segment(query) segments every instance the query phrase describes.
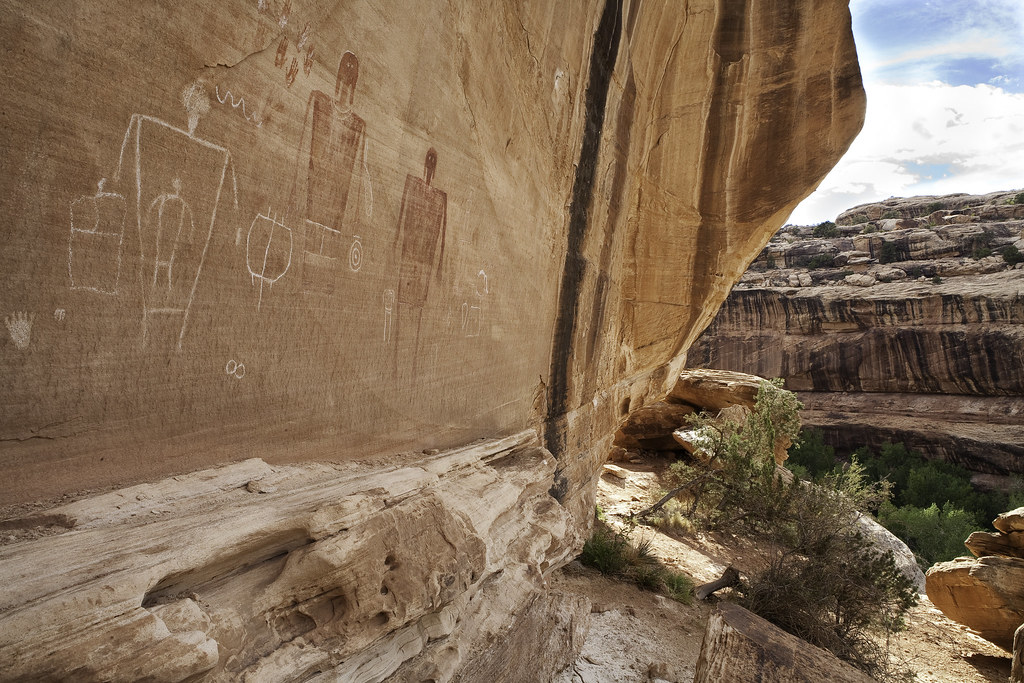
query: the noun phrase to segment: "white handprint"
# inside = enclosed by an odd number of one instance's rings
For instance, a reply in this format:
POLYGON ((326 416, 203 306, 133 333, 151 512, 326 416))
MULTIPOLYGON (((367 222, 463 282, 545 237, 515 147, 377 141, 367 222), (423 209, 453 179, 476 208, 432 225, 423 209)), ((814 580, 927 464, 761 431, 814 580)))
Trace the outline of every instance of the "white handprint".
POLYGON ((4 318, 4 323, 7 328, 11 338, 17 348, 21 350, 29 349, 32 325, 35 317, 35 313, 16 312, 4 318))

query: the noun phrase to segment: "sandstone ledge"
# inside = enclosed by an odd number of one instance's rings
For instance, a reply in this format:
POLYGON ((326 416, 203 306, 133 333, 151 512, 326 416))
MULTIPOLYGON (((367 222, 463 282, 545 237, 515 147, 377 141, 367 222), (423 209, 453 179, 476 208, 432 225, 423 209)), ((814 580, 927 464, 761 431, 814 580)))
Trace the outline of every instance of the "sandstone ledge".
POLYGON ((548 636, 568 629, 559 647, 535 651, 537 670, 555 671, 569 662, 580 643, 589 607, 545 591, 545 574, 578 552, 581 540, 565 509, 548 493, 556 462, 529 431, 432 456, 391 463, 270 467, 258 459, 121 490, 48 511, 72 527, 57 535, 0 547, 0 668, 9 679, 80 679, 176 681, 199 675, 203 681, 250 680, 283 681, 329 671, 350 680, 382 680, 403 665, 428 677, 449 678, 458 667, 472 663, 491 639, 508 636, 507 615, 525 607, 548 636))

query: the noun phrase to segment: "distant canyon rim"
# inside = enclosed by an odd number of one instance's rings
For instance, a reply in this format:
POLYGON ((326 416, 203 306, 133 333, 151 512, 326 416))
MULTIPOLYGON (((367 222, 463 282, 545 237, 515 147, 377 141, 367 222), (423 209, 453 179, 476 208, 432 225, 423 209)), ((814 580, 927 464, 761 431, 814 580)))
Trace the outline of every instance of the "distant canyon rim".
POLYGON ((834 227, 788 226, 771 240, 738 283, 713 322, 690 351, 689 363, 784 378, 805 404, 803 418, 807 427, 822 429, 829 443, 848 451, 864 445, 877 448, 885 441, 905 443, 930 457, 955 462, 981 475, 979 483, 1006 485, 1024 472, 1024 241, 1024 194, 1016 190, 977 195, 962 194, 893 199, 855 207, 838 216, 834 227))

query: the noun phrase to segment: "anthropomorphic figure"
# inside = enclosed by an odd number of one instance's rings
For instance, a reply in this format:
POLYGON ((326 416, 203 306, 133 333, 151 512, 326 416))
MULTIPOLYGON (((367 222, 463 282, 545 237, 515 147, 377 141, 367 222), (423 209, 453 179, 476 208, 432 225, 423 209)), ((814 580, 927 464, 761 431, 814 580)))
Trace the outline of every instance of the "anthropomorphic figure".
POLYGON ((176 350, 181 350, 188 329, 191 310, 208 249, 222 204, 221 194, 230 181, 233 208, 237 210, 237 192, 231 155, 226 148, 199 137, 197 129, 201 119, 211 108, 205 84, 197 80, 183 90, 182 99, 187 118, 187 129, 179 128, 154 117, 134 114, 124 137, 114 181, 127 183, 130 187, 121 194, 134 198, 130 207, 135 213, 136 233, 133 243, 137 244, 142 316, 142 345, 146 348, 152 336, 176 338, 176 350))
POLYGON ((447 219, 447 196, 445 192, 431 185, 437 163, 437 153, 432 147, 426 154, 423 178, 407 175, 400 212, 398 229, 395 239, 396 250, 400 246, 399 279, 397 290, 397 302, 399 306, 395 328, 396 341, 400 344, 402 337, 399 328, 409 329, 412 325, 403 323, 415 321, 415 351, 418 351, 421 318, 432 278, 440 281, 447 219))
POLYGON ((356 231, 346 229, 356 218, 345 218, 351 210, 350 199, 354 176, 367 183, 365 122, 351 110, 358 76, 359 62, 353 52, 346 52, 340 60, 334 98, 321 91, 313 91, 308 101, 303 135, 293 192, 300 179, 305 181, 305 201, 293 201, 305 221, 306 233, 303 267, 303 289, 308 293, 333 294, 338 259, 348 254, 348 242, 343 234, 356 231))

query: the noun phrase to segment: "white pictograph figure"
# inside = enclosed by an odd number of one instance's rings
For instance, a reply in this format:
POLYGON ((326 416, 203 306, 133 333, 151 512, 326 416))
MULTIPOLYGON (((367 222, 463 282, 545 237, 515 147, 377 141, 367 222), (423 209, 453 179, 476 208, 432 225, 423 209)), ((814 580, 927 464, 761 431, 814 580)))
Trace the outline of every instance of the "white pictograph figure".
POLYGON ((225 371, 226 375, 235 379, 242 379, 245 375, 245 366, 243 363, 237 362, 233 359, 230 359, 225 366, 225 371))
POLYGON ((386 289, 383 293, 384 323, 384 344, 388 344, 391 340, 393 323, 393 312, 395 301, 395 293, 393 289, 386 289))
POLYGON ((26 350, 30 347, 32 326, 35 318, 35 313, 16 312, 4 318, 4 322, 12 341, 19 350, 26 350))
POLYGON ((59 308, 54 310, 54 317, 57 322, 62 322, 65 320, 66 312, 64 308, 59 308))
POLYGON ((68 270, 71 289, 86 290, 109 295, 117 294, 120 274, 124 228, 127 207, 124 195, 104 190, 105 178, 99 181, 97 191, 94 195, 81 197, 72 202, 70 207, 71 229, 69 240, 68 270))
POLYGON ((254 219, 249 230, 246 243, 246 262, 254 287, 259 280, 258 312, 262 302, 264 285, 270 287, 288 272, 291 265, 293 244, 292 231, 277 218, 269 208, 266 214, 258 214, 254 219))
POLYGON ((476 282, 474 285, 474 291, 476 299, 473 303, 463 303, 463 327, 466 337, 476 337, 480 335, 482 310, 484 300, 489 291, 488 279, 485 271, 481 269, 478 273, 476 282))
POLYGON ((146 222, 150 233, 155 232, 155 251, 151 291, 154 300, 159 300, 160 294, 157 290, 166 283, 166 292, 172 292, 172 285, 175 255, 180 245, 193 243, 195 228, 192 212, 188 204, 181 196, 181 180, 176 178, 173 182, 173 192, 158 196, 150 205, 147 215, 146 222))
POLYGON ((354 235, 354 240, 350 248, 349 255, 349 267, 353 272, 357 272, 360 270, 362 263, 362 250, 361 239, 358 235, 354 235))
POLYGON ((263 122, 262 117, 258 111, 251 114, 247 113, 246 104, 244 97, 240 97, 236 99, 230 90, 225 89, 223 97, 221 95, 219 85, 215 86, 215 97, 220 104, 230 103, 231 109, 241 109, 242 116, 247 121, 253 124, 257 128, 261 128, 263 122))
POLYGON ((170 322, 176 333, 176 348, 180 351, 189 326, 191 309, 207 252, 216 224, 224 186, 230 172, 233 207, 237 209, 237 185, 229 150, 197 136, 196 130, 202 115, 210 110, 210 101, 204 85, 197 81, 183 91, 182 100, 187 116, 187 130, 150 116, 134 114, 125 133, 114 180, 130 185, 133 195, 129 208, 134 212, 138 241, 138 275, 141 288, 141 334, 143 347, 147 346, 154 324, 170 322))

